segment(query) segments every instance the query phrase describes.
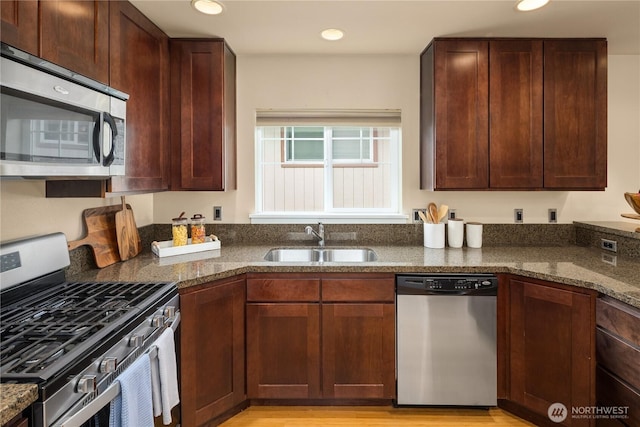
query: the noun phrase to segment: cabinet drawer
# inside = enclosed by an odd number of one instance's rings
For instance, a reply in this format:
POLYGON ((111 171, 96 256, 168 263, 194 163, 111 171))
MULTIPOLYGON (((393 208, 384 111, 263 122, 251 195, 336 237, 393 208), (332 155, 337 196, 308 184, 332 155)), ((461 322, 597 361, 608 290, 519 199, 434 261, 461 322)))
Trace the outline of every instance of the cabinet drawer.
POLYGON ((640 347, 640 311, 621 302, 604 297, 606 298, 598 298, 596 302, 596 324, 601 327, 608 330, 635 345, 640 347))
POLYGON ((370 301, 381 302, 394 302, 395 294, 395 284, 393 278, 379 277, 373 277, 369 279, 362 278, 358 279, 354 278, 339 278, 322 278, 322 298, 323 302, 366 302, 370 301))
MULTIPOLYGON (((598 386, 597 391, 597 401, 599 406, 606 407, 628 407, 627 418, 620 419, 627 425, 634 426, 640 425, 640 394, 634 390, 607 371, 600 367, 596 368, 596 377, 598 386)), ((615 425, 613 422, 610 424, 598 421, 596 425, 601 426, 615 425)), ((618 424, 622 427, 623 423, 618 424)))
POLYGON ((310 302, 317 302, 320 298, 320 278, 274 278, 247 279, 247 301, 254 302, 278 302, 287 301, 310 302))
POLYGON ((605 330, 598 327, 596 331, 596 358, 597 362, 636 389, 640 390, 640 348, 631 345, 605 330))

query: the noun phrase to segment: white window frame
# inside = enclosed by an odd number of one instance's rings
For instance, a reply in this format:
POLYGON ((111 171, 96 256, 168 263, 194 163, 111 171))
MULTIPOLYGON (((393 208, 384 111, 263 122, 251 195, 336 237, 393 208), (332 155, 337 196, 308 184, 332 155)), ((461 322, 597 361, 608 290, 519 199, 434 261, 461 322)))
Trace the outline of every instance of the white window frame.
MULTIPOLYGON (((402 157, 401 128, 399 123, 393 126, 380 125, 354 126, 349 127, 363 127, 390 128, 391 143, 397 145, 391 152, 390 163, 392 167, 389 186, 396 191, 389 208, 364 208, 358 209, 325 207, 333 205, 333 176, 332 165, 347 164, 358 164, 369 165, 374 163, 373 145, 370 149, 370 160, 357 160, 341 159, 334 162, 331 144, 326 142, 332 136, 331 129, 342 125, 334 126, 329 122, 325 126, 325 157, 322 166, 325 170, 324 177, 324 201, 325 211, 320 212, 300 211, 264 212, 260 210, 263 205, 262 182, 263 173, 262 156, 262 125, 257 125, 255 129, 255 162, 256 166, 255 185, 255 200, 256 212, 250 215, 251 223, 308 223, 318 221, 329 223, 404 223, 408 222, 408 217, 402 213, 402 187, 401 183, 402 169, 402 157)), ((320 162, 301 161, 303 162, 290 162, 294 164, 319 164, 320 162)), ((267 124, 263 126, 291 126, 288 124, 267 124)), ((370 144, 373 144, 373 137, 370 135, 370 144)))

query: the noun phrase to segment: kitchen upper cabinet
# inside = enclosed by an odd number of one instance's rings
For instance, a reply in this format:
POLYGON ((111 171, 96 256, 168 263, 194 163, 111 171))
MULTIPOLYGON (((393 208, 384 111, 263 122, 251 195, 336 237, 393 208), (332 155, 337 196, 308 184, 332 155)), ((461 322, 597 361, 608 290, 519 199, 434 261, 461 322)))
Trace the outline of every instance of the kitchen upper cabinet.
POLYGON ((488 104, 489 54, 488 41, 459 39, 444 41, 435 40, 421 55, 421 104, 420 123, 421 145, 421 189, 483 189, 489 186, 488 163, 489 148, 488 133, 488 104))
POLYGON ((2 0, 0 3, 0 37, 3 42, 34 55, 38 55, 38 0, 2 0))
POLYGON ((394 275, 380 274, 251 274, 247 281, 247 371, 248 397, 255 399, 393 399, 395 395, 395 332, 394 275))
POLYGON ((207 284, 194 291, 188 290, 181 294, 181 313, 182 319, 180 344, 181 418, 183 426, 202 426, 214 421, 220 421, 242 407, 246 399, 245 385, 245 280, 243 276, 222 280, 207 284))
POLYGON ((603 189, 606 185, 606 105, 606 40, 598 39, 435 39, 421 55, 421 188, 441 190, 464 189, 567 189, 584 190, 603 189))
POLYGON ((544 43, 544 187, 558 189, 604 189, 607 183, 607 45, 605 40, 549 40, 544 43))
POLYGON ((172 169, 171 190, 208 190, 219 191, 236 189, 236 130, 235 102, 236 88, 235 55, 223 39, 172 39, 170 44, 171 56, 171 119, 172 169))
POLYGON ((170 167, 169 159, 170 145, 169 84, 169 39, 163 32, 128 2, 124 1, 109 1, 111 26, 110 39, 111 48, 110 71, 111 86, 130 95, 127 105, 127 145, 125 157, 125 176, 111 177, 109 191, 115 192, 138 191, 160 191, 169 189, 170 167))
POLYGON ((489 109, 490 115, 489 132, 490 148, 489 167, 490 175, 489 182, 491 188, 514 189, 539 188, 543 187, 543 127, 542 123, 543 99, 542 83, 543 79, 543 44, 541 40, 498 40, 490 42, 490 61, 491 67, 489 87, 489 109))
POLYGON ((98 0, 91 1, 83 0, 75 1, 39 0, 40 51, 39 56, 51 62, 98 81, 109 85, 109 2, 98 0))
POLYGON ((594 419, 571 418, 571 407, 591 407, 595 405, 595 302, 597 293, 588 289, 574 288, 533 279, 505 276, 501 289, 506 305, 502 308, 505 321, 505 342, 498 344, 507 350, 507 359, 500 370, 499 384, 506 384, 506 401, 499 401, 501 406, 539 425, 557 425, 548 419, 548 409, 554 403, 561 403, 568 409, 568 417, 560 424, 567 426, 592 426, 594 419))

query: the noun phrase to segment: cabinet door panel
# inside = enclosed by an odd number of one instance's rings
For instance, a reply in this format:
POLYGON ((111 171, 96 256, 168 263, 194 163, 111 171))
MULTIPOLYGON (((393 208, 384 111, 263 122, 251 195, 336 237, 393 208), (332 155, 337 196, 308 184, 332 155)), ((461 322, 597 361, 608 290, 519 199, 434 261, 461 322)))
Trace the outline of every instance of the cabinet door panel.
POLYGON ((475 189, 488 187, 488 82, 489 59, 488 54, 488 41, 449 41, 435 42, 434 64, 435 84, 435 125, 436 189, 475 189))
POLYGON ((235 188, 235 56, 222 39, 210 40, 185 40, 173 39, 171 43, 172 97, 172 122, 177 124, 172 136, 173 155, 172 164, 172 190, 206 190, 221 191, 235 188))
POLYGON ((112 86, 129 94, 130 98, 127 104, 127 127, 126 176, 112 178, 110 191, 160 191, 168 189, 170 172, 169 167, 169 62, 168 37, 128 2, 112 1, 110 5, 111 9, 111 64, 110 69, 112 86))
POLYGON ((542 88, 543 86, 542 41, 525 41, 490 41, 490 166, 490 188, 542 188, 543 182, 542 88))
POLYGON ((544 188, 569 188, 602 189, 606 187, 607 169, 607 50, 606 41, 553 40, 544 42, 544 188))
MULTIPOLYGON (((592 299, 589 295, 512 279, 509 284, 510 304, 510 399, 539 414, 545 415, 550 405, 556 402, 562 403, 568 408, 579 406, 593 406, 594 402, 594 331, 592 308, 592 299)), ((566 418, 563 425, 589 425, 590 420, 566 418)))
POLYGON ((393 304, 325 304, 322 309, 323 353, 322 363, 323 369, 323 398, 362 398, 391 399, 395 398, 395 312, 393 304))
POLYGON ((233 280, 227 283, 217 284, 202 290, 181 295, 181 311, 182 315, 181 336, 181 369, 182 419, 183 425, 201 425, 239 404, 245 399, 245 349, 244 343, 245 323, 245 280, 233 280))
POLYGON ((0 3, 0 37, 3 42, 34 55, 38 55, 38 0, 2 0, 0 3))
POLYGON ((83 75, 104 83, 109 84, 109 2, 97 0, 91 1, 74 1, 40 0, 40 56, 45 59, 83 75))
POLYGON ((320 382, 320 313, 318 304, 247 304, 247 392, 249 398, 317 398, 321 397, 320 382))

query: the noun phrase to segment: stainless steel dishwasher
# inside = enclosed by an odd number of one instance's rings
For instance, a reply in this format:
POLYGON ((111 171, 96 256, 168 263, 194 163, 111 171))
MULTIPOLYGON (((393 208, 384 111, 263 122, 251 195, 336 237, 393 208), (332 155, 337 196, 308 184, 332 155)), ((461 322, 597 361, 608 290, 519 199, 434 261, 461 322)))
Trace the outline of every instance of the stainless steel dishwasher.
POLYGON ((497 279, 494 275, 478 274, 439 274, 415 275, 397 275, 396 283, 397 295, 397 405, 479 406, 486 407, 497 406, 496 320, 497 279))

